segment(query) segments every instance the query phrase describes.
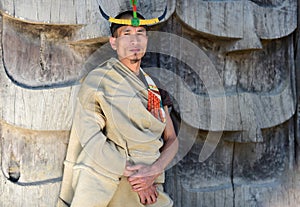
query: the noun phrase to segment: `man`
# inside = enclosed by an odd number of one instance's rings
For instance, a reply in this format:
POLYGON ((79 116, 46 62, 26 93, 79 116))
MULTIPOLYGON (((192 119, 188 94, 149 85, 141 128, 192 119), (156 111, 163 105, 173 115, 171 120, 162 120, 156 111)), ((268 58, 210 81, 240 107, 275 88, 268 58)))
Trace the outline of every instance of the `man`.
MULTIPOLYGON (((123 25, 112 23, 111 28, 112 36, 110 40, 111 47, 117 52, 118 59, 112 58, 89 73, 82 84, 78 97, 66 160, 60 198, 58 206, 85 207, 102 207, 109 206, 113 207, 124 206, 172 206, 172 200, 163 191, 162 184, 164 180, 164 170, 174 157, 178 149, 178 143, 170 116, 168 112, 169 98, 165 91, 157 89, 155 83, 140 67, 142 58, 146 51, 148 41, 146 27, 138 25, 123 25)), ((135 15, 132 11, 122 13, 115 18, 123 19, 133 19, 135 15)), ((140 14, 137 19, 144 19, 140 14)))

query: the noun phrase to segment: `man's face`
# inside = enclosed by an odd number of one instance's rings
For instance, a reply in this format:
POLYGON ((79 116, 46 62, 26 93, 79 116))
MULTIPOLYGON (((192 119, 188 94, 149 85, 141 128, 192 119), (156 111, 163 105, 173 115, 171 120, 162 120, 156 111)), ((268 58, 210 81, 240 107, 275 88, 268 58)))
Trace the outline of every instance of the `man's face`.
POLYGON ((146 29, 143 27, 123 26, 119 28, 118 28, 116 32, 116 37, 112 37, 110 40, 111 45, 113 49, 117 51, 118 57, 120 61, 127 61, 125 60, 134 61, 139 61, 144 55, 146 51, 148 38, 147 37, 146 29))

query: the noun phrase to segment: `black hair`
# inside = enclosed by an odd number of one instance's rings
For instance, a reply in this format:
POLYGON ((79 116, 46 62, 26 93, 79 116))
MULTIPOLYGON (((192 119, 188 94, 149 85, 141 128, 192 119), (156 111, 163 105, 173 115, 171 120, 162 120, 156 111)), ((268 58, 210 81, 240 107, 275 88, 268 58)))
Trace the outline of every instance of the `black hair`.
MULTIPOLYGON (((133 11, 129 10, 128 11, 122 12, 115 17, 117 19, 132 19, 133 17, 133 11)), ((114 38, 116 36, 115 34, 116 30, 122 26, 123 26, 125 25, 114 23, 112 23, 110 27, 111 34, 114 38)), ((137 18, 140 19, 145 19, 142 15, 137 12, 137 18)), ((147 30, 147 26, 146 25, 142 25, 143 28, 144 26, 147 30)))

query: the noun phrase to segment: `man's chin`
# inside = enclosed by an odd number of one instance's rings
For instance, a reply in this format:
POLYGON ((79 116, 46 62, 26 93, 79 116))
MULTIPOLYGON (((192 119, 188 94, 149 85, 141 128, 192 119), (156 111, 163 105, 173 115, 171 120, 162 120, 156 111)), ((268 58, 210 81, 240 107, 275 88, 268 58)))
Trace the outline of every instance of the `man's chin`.
POLYGON ((133 55, 127 58, 132 62, 137 62, 141 60, 143 56, 142 54, 136 54, 134 55, 133 55))
POLYGON ((123 59, 129 61, 132 63, 136 62, 141 61, 141 60, 144 55, 144 53, 139 53, 135 54, 129 55, 120 59, 123 59))
POLYGON ((133 65, 133 63, 136 63, 142 60, 137 58, 135 59, 130 59, 130 61, 133 65))

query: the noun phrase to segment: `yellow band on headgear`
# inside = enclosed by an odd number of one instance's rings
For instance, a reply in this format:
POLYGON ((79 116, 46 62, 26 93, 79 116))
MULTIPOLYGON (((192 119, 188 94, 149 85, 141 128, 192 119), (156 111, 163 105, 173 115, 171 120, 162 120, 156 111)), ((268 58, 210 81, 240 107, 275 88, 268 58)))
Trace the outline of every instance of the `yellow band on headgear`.
MULTIPOLYGON (((126 25, 132 25, 132 20, 130 19, 118 19, 110 17, 109 17, 108 21, 112 23, 126 25)), ((160 21, 158 18, 155 18, 151 19, 144 19, 146 20, 140 19, 139 21, 139 25, 149 25, 157 23, 160 21)))

